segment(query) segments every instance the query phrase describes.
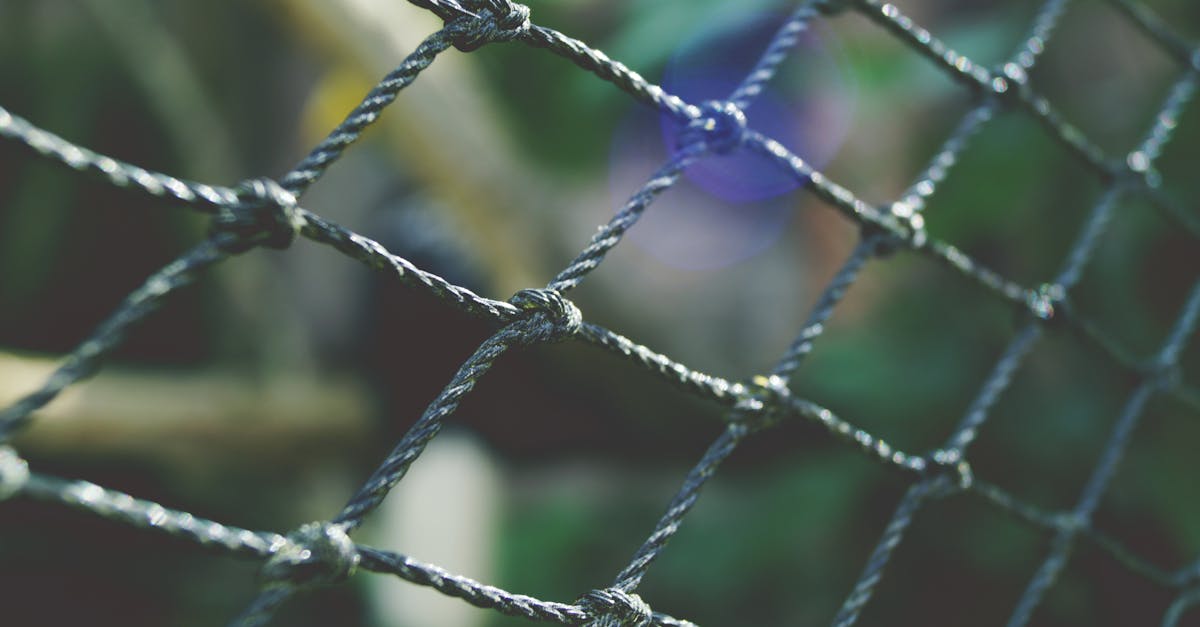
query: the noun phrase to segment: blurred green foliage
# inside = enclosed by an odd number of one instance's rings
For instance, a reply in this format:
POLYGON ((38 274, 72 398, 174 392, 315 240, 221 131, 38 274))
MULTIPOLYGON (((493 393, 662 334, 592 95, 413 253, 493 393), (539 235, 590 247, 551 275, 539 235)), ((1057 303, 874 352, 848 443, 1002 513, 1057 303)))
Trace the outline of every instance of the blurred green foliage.
MULTIPOLYGON (((643 587, 657 609, 716 625, 822 624, 833 615, 903 490, 904 481, 808 425, 790 425, 746 445, 714 481, 643 587)), ((958 420, 1021 319, 1008 305, 924 259, 903 253, 866 269, 873 290, 852 292, 846 307, 860 311, 848 323, 836 318, 794 384, 797 391, 908 451, 934 449, 958 420)), ((498 550, 500 587, 562 602, 607 583, 636 548, 717 426, 714 415, 641 373, 582 349, 542 356, 541 383, 611 421, 614 433, 598 451, 576 443, 575 453, 610 458, 658 481, 604 493, 522 494, 508 509, 498 550)), ((0 346, 57 353, 69 349, 150 271, 166 262, 203 229, 200 221, 30 157, 10 144, 0 144, 0 346)), ((167 172, 205 180, 215 175, 198 167, 109 40, 70 1, 0 3, 0 104, 90 148, 167 172)), ((1051 279, 1099 194, 1101 183, 1025 114, 1003 112, 976 138, 927 207, 928 231, 1025 286, 1051 279)), ((22 533, 22 543, 0 542, 0 561, 7 574, 24 571, 31 590, 66 584, 64 595, 115 603, 99 615, 123 613, 123 624, 211 624, 225 619, 249 597, 251 567, 218 562, 185 546, 49 507, 0 508, 0 534, 22 533), (29 521, 77 538, 27 536, 29 521), (89 591, 88 582, 125 582, 89 591)), ((1060 511, 1072 505, 1134 380, 1064 330, 1055 330, 1038 347, 994 412, 972 456, 977 474, 1040 506, 1060 511)), ((862 624, 992 625, 1004 618, 1047 547, 1049 537, 968 496, 931 505, 921 513, 862 624)), ((185 48, 235 151, 231 176, 278 167, 278 145, 292 142, 299 103, 286 74, 312 71, 273 3, 162 3, 160 26, 185 48)), ((970 104, 963 91, 919 57, 856 15, 828 20, 856 98, 855 122, 886 119, 889 137, 852 137, 829 172, 853 188, 866 180, 882 203, 919 171, 970 104), (880 155, 852 147, 888 139, 908 152, 880 155)), ((522 154, 491 157, 530 159, 550 177, 604 178, 614 129, 633 105, 628 96, 545 51, 504 44, 475 54, 522 154)), ((1143 134, 1178 70, 1100 2, 1074 3, 1032 82, 1116 158, 1143 134)), ((1072 300, 1098 329, 1140 356, 1159 344, 1200 268, 1197 244, 1145 203, 1126 197, 1072 300)), ((1098 517, 1100 526, 1154 562, 1173 569, 1200 553, 1200 502, 1192 485, 1200 427, 1193 409, 1157 399, 1144 419, 1098 517)), ((787 4, 769 1, 683 0, 594 3, 531 1, 535 20, 591 43, 655 81, 684 34, 787 4)), ((1050 593, 1039 624, 1122 625, 1158 620, 1169 596, 1081 542, 1067 578, 1050 593)), ((177 296, 129 340, 117 358, 156 363, 208 364, 220 339, 218 289, 207 283, 177 296)), ((1006 56, 1032 14, 1031 3, 955 3, 914 2, 937 34, 969 56, 997 63, 1006 56)), ((281 476, 252 485, 241 470, 223 478, 220 491, 193 490, 191 498, 215 518, 271 528, 289 517, 286 494, 268 498, 281 476)), ((1200 162, 1200 111, 1191 106, 1161 161, 1167 193, 1196 215, 1195 165, 1200 162)), ((127 468, 111 461, 49 468, 153 495, 174 493, 155 479, 159 468, 127 468)), ((360 619, 353 590, 342 589, 290 608, 280 624, 330 624, 360 619)), ((1200 32, 1200 4, 1179 0, 1151 3, 1191 36, 1200 32)), ((1196 386, 1200 349, 1187 352, 1183 370, 1196 386)), ((513 456, 522 469, 541 460, 513 456)), ((521 623, 496 615, 494 626, 521 623)))

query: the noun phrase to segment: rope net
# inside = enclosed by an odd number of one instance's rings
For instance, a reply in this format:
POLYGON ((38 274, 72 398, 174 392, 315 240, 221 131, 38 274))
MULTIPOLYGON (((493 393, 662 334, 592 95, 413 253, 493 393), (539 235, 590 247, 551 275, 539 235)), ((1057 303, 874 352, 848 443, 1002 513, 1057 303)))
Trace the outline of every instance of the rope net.
POLYGON ((908 486, 831 623, 852 626, 887 579, 887 567, 924 509, 937 500, 978 498, 1049 538, 1049 548, 1013 605, 1008 625, 1026 625, 1066 570, 1074 547, 1087 542, 1139 576, 1171 591, 1174 599, 1158 617, 1166 625, 1180 624, 1200 599, 1200 556, 1174 570, 1159 567, 1093 524, 1095 513, 1152 398, 1169 396, 1195 412, 1197 395, 1180 374, 1182 354, 1200 318, 1200 284, 1192 285, 1169 333, 1152 355, 1138 355, 1101 333, 1071 298, 1119 207, 1133 197, 1149 205, 1198 246, 1200 220, 1165 193, 1157 162, 1200 81, 1200 51, 1142 4, 1124 0, 1109 3, 1178 65, 1178 77, 1138 144, 1120 158, 1107 154, 1042 96, 1029 79, 1069 2, 1045 1, 1007 61, 988 68, 957 52, 895 7, 877 0, 801 1, 781 24, 754 67, 724 101, 686 102, 585 43, 536 23, 528 7, 505 0, 410 0, 445 22, 369 92, 349 115, 295 167, 279 178, 252 178, 233 187, 187 181, 111 158, 70 142, 7 109, 0 108, 0 136, 44 158, 128 189, 209 215, 212 227, 204 239, 144 281, 38 386, 0 414, 0 500, 35 499, 76 508, 134 527, 161 533, 262 564, 263 589, 231 624, 266 625, 279 607, 312 586, 339 584, 360 570, 390 575, 504 614, 570 625, 702 625, 704 617, 676 617, 654 609, 654 599, 638 596, 641 582, 691 512, 707 482, 745 439, 788 422, 804 421, 903 478, 908 486), (290 532, 246 529, 196 516, 83 480, 55 477, 28 463, 10 441, 64 390, 93 374, 133 327, 215 265, 262 248, 287 249, 298 237, 314 241, 493 325, 494 333, 480 344, 340 511, 290 532), (521 290, 505 301, 483 296, 434 274, 301 205, 305 193, 411 83, 450 47, 469 53, 504 42, 537 48, 564 58, 680 124, 679 148, 596 233, 578 255, 542 287, 521 290), (510 350, 556 342, 589 344, 726 411, 723 430, 697 462, 631 559, 606 587, 581 592, 574 601, 550 601, 509 592, 387 549, 358 544, 352 536, 404 476, 482 377, 510 350), (757 153, 859 229, 862 235, 773 369, 741 382, 701 372, 590 320, 567 296, 593 273, 660 195, 704 158, 736 151, 757 153), (1018 308, 1021 322, 953 430, 933 451, 905 451, 792 389, 793 379, 866 264, 901 252, 925 259, 977 286, 980 293, 1018 308), (974 104, 906 193, 892 203, 868 203, 760 130, 747 110, 793 53, 800 34, 817 21, 844 19, 856 13, 890 34, 969 92, 974 104), (923 210, 974 138, 1000 113, 1010 111, 1034 121, 1046 136, 1092 174, 1100 190, 1058 273, 1039 286, 1020 285, 927 231, 923 210), (1037 507, 973 471, 971 449, 1035 344, 1048 334, 1064 335, 1137 379, 1073 505, 1059 511, 1037 507))

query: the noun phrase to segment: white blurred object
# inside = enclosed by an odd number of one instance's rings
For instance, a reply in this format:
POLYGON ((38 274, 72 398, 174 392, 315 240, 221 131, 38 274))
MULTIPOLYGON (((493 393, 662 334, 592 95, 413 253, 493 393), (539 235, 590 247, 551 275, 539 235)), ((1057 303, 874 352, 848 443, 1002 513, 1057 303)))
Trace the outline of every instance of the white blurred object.
MULTIPOLYGON (((382 549, 404 554, 480 581, 494 581, 494 546, 505 483, 500 476, 498 467, 480 443, 464 432, 448 430, 438 436, 370 519, 371 544, 382 549)), ((446 627, 474 627, 485 623, 487 612, 423 586, 416 586, 392 577, 373 577, 368 579, 367 592, 374 625, 399 626, 434 625, 446 627)))

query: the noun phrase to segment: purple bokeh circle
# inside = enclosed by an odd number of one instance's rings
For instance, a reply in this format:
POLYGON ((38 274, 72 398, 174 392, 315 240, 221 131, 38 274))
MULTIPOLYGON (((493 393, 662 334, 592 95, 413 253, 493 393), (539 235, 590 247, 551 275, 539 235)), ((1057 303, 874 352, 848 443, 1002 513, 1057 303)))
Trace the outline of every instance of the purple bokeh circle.
MULTIPOLYGON (((678 185, 658 198, 628 235, 631 242, 668 266, 697 270, 721 268, 754 256, 773 244, 788 221, 794 204, 787 193, 799 187, 799 180, 758 153, 741 147, 727 154, 711 154, 689 168, 678 185)), ((851 82, 844 70, 833 35, 810 24, 774 79, 744 110, 750 128, 775 139, 816 168, 822 168, 835 155, 848 130, 855 100, 851 82)), ((694 104, 728 98, 755 63, 786 16, 775 13, 757 13, 734 23, 726 22, 685 40, 667 64, 661 81, 666 90, 694 104)), ((675 153, 685 125, 674 117, 639 108, 631 112, 617 128, 611 149, 610 180, 615 207, 620 208, 651 174, 675 153)))

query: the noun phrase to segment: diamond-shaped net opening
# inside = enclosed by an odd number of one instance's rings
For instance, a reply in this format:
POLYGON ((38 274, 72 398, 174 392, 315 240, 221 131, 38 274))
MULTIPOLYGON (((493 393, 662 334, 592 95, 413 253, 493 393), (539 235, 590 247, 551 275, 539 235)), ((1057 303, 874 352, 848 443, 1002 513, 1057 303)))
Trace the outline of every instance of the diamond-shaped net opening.
MULTIPOLYGON (((973 14, 950 3, 806 0, 783 12, 769 3, 644 6, 620 37, 609 30, 620 14, 501 0, 417 0, 388 12, 432 29, 406 46, 362 25, 341 54, 401 48, 406 56, 372 86, 334 72, 304 109, 215 120, 203 77, 240 62, 264 76, 228 93, 287 92, 295 86, 268 68, 282 55, 267 45, 211 51, 191 65, 147 5, 116 14, 84 2, 107 46, 48 30, 61 6, 28 3, 0 9, 4 45, 75 44, 100 66, 119 57, 144 71, 87 92, 56 85, 44 47, 0 83, 3 203, 0 340, 14 349, 68 352, 57 362, 5 355, 7 406, 0 410, 0 518, 4 531, 0 616, 16 625, 122 615, 122 623, 179 623, 172 607, 236 585, 247 597, 220 603, 238 625, 372 621, 346 581, 397 578, 517 619, 593 625, 983 623, 1188 624, 1200 611, 1191 448, 1200 399, 1189 344, 1200 316, 1200 227, 1190 160, 1200 59, 1190 3, 1046 1, 1034 8, 973 14), (513 591, 421 559, 421 546, 395 546, 369 521, 394 515, 388 495, 411 488, 435 531, 486 516, 498 488, 440 463, 459 444, 463 425, 517 462, 502 570, 513 591), (282 142, 293 126, 319 127, 322 138, 294 167, 275 177, 263 146, 238 148, 259 125, 282 142), (307 378, 264 381, 265 373, 312 363, 318 353, 367 373, 370 408, 356 384, 310 366, 307 378), (170 372, 216 355, 238 366, 210 378, 170 372), (570 459, 615 458, 605 483, 572 471, 570 459), (425 465, 451 482, 426 494, 404 479, 425 465), (370 156, 395 141, 407 146, 398 173, 370 156), (147 167, 158 162, 237 184, 195 182, 147 167), (575 186, 582 170, 609 161, 607 185, 575 186), (362 140, 393 106, 403 111, 386 136, 362 140), (162 220, 162 204, 194 209, 191 219, 162 220), (161 130, 179 154, 137 140, 161 130), (101 152, 70 141, 91 126, 101 152), (302 317, 271 294, 293 288, 302 317), (52 557, 66 554, 78 575, 61 576, 52 557), (142 369, 101 368, 107 359, 147 363, 142 369), (405 96, 428 82, 427 96, 405 107, 405 96), (549 27, 577 22, 580 40, 549 27), (510 155, 543 162, 542 177, 510 155), (330 304, 352 298, 367 304, 357 311, 330 304), (607 54, 583 41, 608 39, 607 54)), ((348 16, 298 0, 292 6, 301 32, 348 16)), ((221 36, 251 39, 270 20, 255 13, 221 36)), ((164 20, 196 20, 195 7, 164 20)), ((458 543, 486 542, 462 529, 458 543)))

